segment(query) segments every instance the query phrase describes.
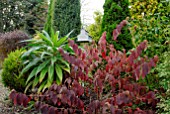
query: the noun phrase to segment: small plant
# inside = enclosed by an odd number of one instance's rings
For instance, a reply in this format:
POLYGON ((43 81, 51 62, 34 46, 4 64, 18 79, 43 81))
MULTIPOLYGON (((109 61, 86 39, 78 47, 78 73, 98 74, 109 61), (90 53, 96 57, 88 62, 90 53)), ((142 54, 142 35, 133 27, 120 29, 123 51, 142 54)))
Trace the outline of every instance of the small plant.
POLYGON ((56 81, 57 84, 61 84, 61 83, 63 79, 63 71, 70 72, 70 67, 68 63, 62 57, 62 56, 59 51, 60 49, 65 47, 65 49, 72 49, 65 45, 66 42, 67 44, 68 37, 70 34, 64 37, 59 39, 59 32, 57 32, 54 34, 53 30, 51 38, 48 33, 45 31, 42 32, 44 33, 38 33, 39 38, 37 39, 26 40, 26 42, 30 42, 30 44, 28 44, 29 50, 24 53, 21 57, 25 66, 22 70, 22 74, 26 72, 30 72, 30 74, 28 77, 26 82, 27 86, 25 92, 26 92, 29 87, 32 86, 33 89, 37 87, 38 87, 38 92, 43 91, 51 86, 54 81, 56 81))
MULTIPOLYGON (((70 73, 64 73, 65 78, 62 84, 58 85, 54 83, 49 89, 40 95, 30 95, 26 97, 23 93, 12 92, 10 96, 15 104, 23 105, 26 99, 31 98, 36 101, 35 106, 40 111, 44 114, 51 113, 68 113, 72 114, 76 113, 89 114, 105 114, 109 113, 113 114, 122 113, 136 114, 143 113, 153 114, 158 100, 155 96, 155 92, 149 90, 145 84, 136 82, 141 78, 145 78, 147 74, 148 74, 152 67, 155 67, 158 60, 158 56, 153 56, 155 57, 150 59, 141 56, 143 50, 145 50, 147 46, 147 41, 142 42, 135 50, 131 51, 130 55, 128 57, 125 51, 121 52, 116 50, 113 45, 109 45, 106 41, 106 31, 100 39, 98 45, 94 44, 85 47, 85 50, 80 49, 72 40, 69 40, 69 46, 74 50, 74 56, 66 52, 61 48, 59 51, 63 58, 70 63, 70 73), (22 99, 18 100, 19 95, 23 96, 22 99)), ((114 36, 115 41, 120 33, 122 27, 126 25, 127 21, 123 20, 114 31, 113 38, 114 36)))
POLYGON ((22 75, 20 73, 23 67, 21 64, 21 62, 22 62, 20 57, 25 51, 22 49, 18 50, 14 50, 16 51, 10 53, 6 59, 4 60, 2 73, 1 76, 2 74, 2 81, 5 86, 11 88, 9 89, 14 89, 21 92, 24 92, 25 86, 26 79, 25 81, 26 75, 24 75, 26 74, 22 75))

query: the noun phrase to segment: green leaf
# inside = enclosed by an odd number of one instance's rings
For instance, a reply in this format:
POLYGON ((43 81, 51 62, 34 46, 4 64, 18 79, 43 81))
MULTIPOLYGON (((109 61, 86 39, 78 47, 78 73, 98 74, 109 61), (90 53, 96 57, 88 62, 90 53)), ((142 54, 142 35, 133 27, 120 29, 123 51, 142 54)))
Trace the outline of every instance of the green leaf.
POLYGON ((26 72, 32 67, 36 65, 40 60, 39 58, 35 58, 34 60, 30 62, 27 66, 24 67, 21 73, 22 74, 26 72))
POLYGON ((37 76, 36 76, 33 81, 33 83, 32 88, 33 88, 37 85, 39 81, 39 77, 37 76))
POLYGON ((57 59, 54 55, 51 59, 51 64, 54 65, 54 64, 57 60, 57 59))
POLYGON ((21 58, 27 57, 31 55, 30 54, 34 51, 39 50, 39 49, 43 47, 41 46, 37 46, 39 47, 33 47, 31 48, 22 55, 21 58))
POLYGON ((44 51, 43 53, 42 51, 41 58, 40 56, 41 60, 43 60, 45 55, 52 56, 54 55, 46 51, 44 51))
POLYGON ((41 33, 38 33, 39 37, 43 39, 48 45, 53 46, 53 45, 52 41, 41 33))
POLYGON ((62 69, 57 65, 56 64, 55 69, 56 73, 59 80, 55 80, 57 81, 57 84, 61 84, 63 78, 62 69))
POLYGON ((62 48, 68 52, 69 54, 74 55, 75 54, 72 48, 67 44, 62 47, 62 48))
POLYGON ((71 32, 66 35, 66 36, 59 39, 55 45, 57 47, 59 47, 65 43, 69 41, 67 40, 69 36, 74 30, 71 31, 71 32))
POLYGON ((46 67, 41 71, 39 81, 41 83, 45 77, 48 70, 48 67, 46 67))
POLYGON ((36 74, 38 67, 35 67, 31 72, 27 79, 26 84, 30 81, 30 79, 34 77, 36 74))
POLYGON ((49 88, 52 84, 48 82, 47 83, 43 88, 42 92, 46 91, 44 90, 48 88, 49 88))
POLYGON ((67 68, 63 66, 61 66, 62 69, 67 72, 70 73, 70 68, 71 67, 67 68))
POLYGON ((29 88, 33 83, 34 82, 30 82, 26 87, 24 91, 25 94, 29 88))
POLYGON ((54 44, 55 47, 59 38, 59 31, 56 31, 55 35, 52 37, 52 40, 54 44))
POLYGON ((40 86, 38 89, 38 93, 40 93, 45 86, 47 82, 48 81, 44 81, 40 86))
POLYGON ((46 60, 48 61, 45 61, 41 64, 39 65, 37 70, 36 75, 41 71, 42 71, 43 68, 47 66, 46 65, 50 62, 50 60, 46 60))
POLYGON ((56 81, 57 85, 60 85, 61 83, 58 77, 56 77, 56 81))
POLYGON ((52 84, 54 79, 54 65, 50 65, 48 68, 48 77, 47 84, 52 84))
POLYGON ((74 32, 74 31, 74 29, 65 36, 68 37, 74 32))
MULTIPOLYGON (((42 30, 43 34, 45 34, 45 36, 47 39, 51 41, 51 38, 48 33, 44 30, 42 30)), ((53 31, 53 33, 54 33, 54 32, 53 31)))
POLYGON ((61 58, 57 59, 61 61, 60 62, 64 64, 64 66, 65 64, 67 68, 70 68, 70 66, 68 62, 67 62, 61 58))

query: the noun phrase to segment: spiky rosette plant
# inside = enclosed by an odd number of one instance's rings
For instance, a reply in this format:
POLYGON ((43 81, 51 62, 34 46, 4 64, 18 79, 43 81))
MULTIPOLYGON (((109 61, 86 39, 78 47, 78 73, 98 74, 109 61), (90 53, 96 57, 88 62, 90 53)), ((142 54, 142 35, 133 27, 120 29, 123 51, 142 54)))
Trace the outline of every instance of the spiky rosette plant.
POLYGON ((64 48, 65 50, 70 49, 66 44, 69 36, 71 32, 67 35, 65 37, 59 38, 59 34, 58 30, 55 34, 52 30, 51 32, 51 36, 45 31, 42 32, 44 33, 38 33, 37 37, 40 37, 36 39, 27 40, 22 42, 29 42, 28 46, 29 48, 21 57, 23 61, 24 66, 25 66, 22 70, 21 74, 26 73, 26 72, 29 73, 26 83, 27 86, 25 92, 26 92, 29 87, 32 86, 32 89, 38 88, 38 92, 43 91, 51 86, 54 81, 58 84, 62 84, 61 83, 63 79, 63 71, 70 72, 70 68, 69 63, 62 58, 62 56, 59 51, 60 48, 64 48))
MULTIPOLYGON (((107 43, 106 38, 106 31, 100 39, 98 45, 93 43, 89 46, 86 46, 84 51, 80 48, 71 39, 69 42, 69 46, 71 46, 74 52, 74 56, 67 53, 62 49, 60 49, 60 53, 65 60, 69 62, 71 67, 70 74, 66 73, 64 83, 61 85, 57 85, 54 83, 44 94, 39 96, 39 100, 37 101, 37 97, 32 96, 32 98, 36 100, 35 107, 43 113, 66 113, 75 114, 73 113, 105 114, 112 113, 110 114, 123 113, 132 113, 137 114, 141 113, 146 114, 144 113, 154 114, 157 101, 155 96, 155 92, 150 90, 142 83, 138 83, 139 78, 145 78, 149 72, 151 68, 155 66, 158 60, 157 55, 152 58, 142 57, 141 55, 143 50, 145 50, 147 46, 147 41, 142 42, 135 50, 132 50, 130 55, 128 56, 125 51, 121 52, 116 50, 113 45, 107 43)), ((25 98, 25 95, 20 93, 13 91, 10 96, 15 104, 25 104, 24 99, 28 99, 30 97, 25 98), (19 95, 21 96, 22 100, 18 100, 19 95)), ((122 21, 114 31, 118 31, 112 36, 116 39, 119 34, 122 27, 126 25, 127 21, 122 21)))

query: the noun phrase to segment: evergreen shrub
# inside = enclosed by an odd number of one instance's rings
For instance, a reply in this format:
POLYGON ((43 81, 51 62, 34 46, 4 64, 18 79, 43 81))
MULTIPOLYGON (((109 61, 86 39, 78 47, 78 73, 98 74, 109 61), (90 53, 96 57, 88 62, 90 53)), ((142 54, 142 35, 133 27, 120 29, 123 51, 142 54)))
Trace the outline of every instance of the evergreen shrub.
POLYGON ((129 3, 129 1, 127 0, 106 0, 104 6, 104 15, 103 17, 101 30, 102 32, 106 31, 107 33, 107 34, 106 38, 108 43, 114 44, 114 47, 119 50, 125 49, 128 50, 133 48, 132 37, 129 31, 127 26, 122 29, 121 32, 122 34, 119 35, 117 39, 117 41, 114 41, 112 36, 113 32, 113 31, 120 22, 125 19, 129 16, 130 16, 129 7, 128 9, 129 3))
POLYGON ((10 53, 8 56, 4 61, 3 65, 2 69, 3 68, 1 76, 2 76, 2 81, 4 85, 5 86, 10 88, 11 89, 15 89, 17 91, 23 92, 25 88, 25 84, 26 80, 25 81, 25 76, 21 76, 20 73, 23 66, 21 64, 21 57, 20 59, 21 54, 25 51, 22 49, 18 50, 14 50, 16 51, 10 53))

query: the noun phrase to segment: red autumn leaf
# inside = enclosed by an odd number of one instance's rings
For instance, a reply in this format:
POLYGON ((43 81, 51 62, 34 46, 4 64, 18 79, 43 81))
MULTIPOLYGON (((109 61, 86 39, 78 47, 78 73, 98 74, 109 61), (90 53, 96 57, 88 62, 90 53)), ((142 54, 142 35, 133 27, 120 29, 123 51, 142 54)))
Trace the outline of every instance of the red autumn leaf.
POLYGON ((30 100, 30 98, 28 98, 24 93, 23 95, 23 99, 22 104, 25 108, 26 107, 30 100))
POLYGON ((106 45, 106 32, 104 32, 101 37, 98 43, 100 45, 106 45))
POLYGON ((102 52, 102 56, 105 60, 106 56, 106 52, 102 52))
POLYGON ((131 108, 128 108, 128 114, 133 114, 133 112, 131 108))
POLYGON ((62 86, 59 92, 61 94, 66 94, 68 90, 67 89, 64 85, 63 88, 62 86))
POLYGON ((118 30, 116 28, 113 32, 113 40, 117 40, 118 35, 120 34, 118 30))
POLYGON ((144 62, 142 66, 142 76, 143 80, 148 73, 150 69, 148 64, 145 62, 144 62))
POLYGON ((14 99, 16 96, 16 91, 14 90, 13 89, 9 96, 11 100, 15 100, 14 99))
POLYGON ((155 56, 154 57, 154 62, 157 63, 159 59, 157 55, 155 56))

